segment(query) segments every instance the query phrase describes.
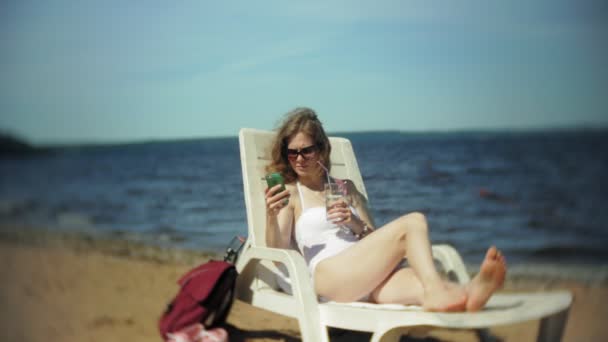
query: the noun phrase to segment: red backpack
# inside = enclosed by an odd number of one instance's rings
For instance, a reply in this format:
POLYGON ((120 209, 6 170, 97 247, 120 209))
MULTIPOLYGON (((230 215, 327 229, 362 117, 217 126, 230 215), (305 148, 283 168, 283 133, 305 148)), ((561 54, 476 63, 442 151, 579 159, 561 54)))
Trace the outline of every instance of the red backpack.
POLYGON ((224 323, 232 305, 237 274, 234 264, 243 241, 237 249, 228 248, 224 261, 212 260, 198 266, 187 273, 179 279, 178 283, 180 287, 179 291, 175 297, 169 304, 159 320, 159 331, 164 341, 167 337, 167 333, 175 332, 195 323, 202 323, 205 328, 211 328, 224 323))

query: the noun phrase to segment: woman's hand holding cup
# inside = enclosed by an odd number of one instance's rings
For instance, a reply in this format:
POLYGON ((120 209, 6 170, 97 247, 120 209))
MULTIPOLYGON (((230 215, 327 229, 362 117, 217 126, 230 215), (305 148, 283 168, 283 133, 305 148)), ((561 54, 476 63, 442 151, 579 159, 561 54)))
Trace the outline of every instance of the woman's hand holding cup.
POLYGON ((344 227, 351 228, 353 215, 343 189, 338 183, 325 183, 325 196, 327 220, 332 223, 344 227))
POLYGON ((333 223, 342 227, 347 228, 354 233, 361 229, 364 224, 362 220, 356 215, 352 211, 350 207, 347 202, 342 201, 327 209, 327 220, 333 223))
POLYGON ((349 227, 352 222, 353 215, 349 205, 343 198, 334 202, 334 203, 327 207, 327 220, 332 223, 341 225, 349 227))

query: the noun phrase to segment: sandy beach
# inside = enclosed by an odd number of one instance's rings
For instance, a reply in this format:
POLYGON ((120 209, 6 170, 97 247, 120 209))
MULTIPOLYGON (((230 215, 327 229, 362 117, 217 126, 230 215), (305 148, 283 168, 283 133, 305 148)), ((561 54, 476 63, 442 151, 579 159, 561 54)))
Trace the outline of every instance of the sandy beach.
MULTIPOLYGON (((161 341, 157 328, 158 317, 177 290, 176 279, 187 270, 212 256, 203 254, 163 251, 157 248, 138 246, 119 241, 100 241, 79 236, 74 238, 44 234, 3 234, 0 239, 0 259, 2 263, 0 301, 0 341, 161 341)), ((604 323, 608 315, 608 285, 604 282, 587 283, 578 281, 531 280, 519 278, 507 281, 504 291, 568 289, 574 293, 575 299, 564 334, 564 341, 599 341, 608 339, 608 326, 604 323)), ((300 341, 297 321, 255 308, 236 300, 226 325, 231 341, 300 341)), ((538 322, 527 323, 493 328, 491 333, 505 341, 535 341, 538 322)), ((473 331, 437 330, 424 339, 403 338, 408 341, 477 341, 473 331)), ((332 341, 365 341, 370 338, 368 334, 332 331, 332 341)))

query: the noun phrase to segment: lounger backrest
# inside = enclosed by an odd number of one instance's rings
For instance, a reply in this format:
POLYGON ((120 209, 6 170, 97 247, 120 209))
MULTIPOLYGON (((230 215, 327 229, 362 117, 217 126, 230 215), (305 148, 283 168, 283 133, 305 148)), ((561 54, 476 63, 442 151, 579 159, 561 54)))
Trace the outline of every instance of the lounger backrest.
MULTIPOLYGON (((270 148, 276 132, 244 128, 239 131, 239 137, 245 201, 246 207, 250 241, 256 246, 265 246, 265 212, 264 191, 266 184, 264 178, 266 165, 270 162, 270 148)), ((351 179, 359 190, 367 199, 367 194, 356 160, 352 146, 348 139, 335 137, 330 137, 332 151, 330 157, 332 162, 331 175, 336 178, 351 179)))

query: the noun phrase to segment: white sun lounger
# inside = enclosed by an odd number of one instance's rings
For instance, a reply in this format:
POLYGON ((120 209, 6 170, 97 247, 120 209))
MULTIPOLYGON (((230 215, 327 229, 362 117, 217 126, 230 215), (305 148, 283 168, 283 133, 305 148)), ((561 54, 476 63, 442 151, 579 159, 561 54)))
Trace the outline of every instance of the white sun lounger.
MULTIPOLYGON (((472 313, 439 313, 423 311, 419 306, 385 305, 355 302, 351 303, 319 302, 313 289, 306 264, 300 253, 294 249, 281 249, 265 247, 265 235, 264 168, 269 161, 269 147, 275 132, 243 128, 239 134, 241 160, 248 225, 248 238, 236 266, 240 274, 237 283, 237 298, 260 308, 298 319, 303 341, 329 341, 327 327, 333 327, 351 330, 372 332, 372 341, 398 341, 400 336, 407 334, 420 335, 434 328, 467 329, 479 329, 541 319, 537 341, 560 341, 572 300, 572 294, 566 291, 513 294, 495 294, 481 311, 472 313), (274 262, 284 265, 289 275, 287 280, 292 290, 280 287, 283 277, 274 262)), ((332 176, 351 179, 362 194, 367 195, 350 141, 346 139, 331 137, 332 176)), ((460 283, 467 283, 469 278, 460 255, 449 245, 433 245, 433 254, 451 278, 460 283)), ((488 335, 480 333, 480 339, 488 335)))

